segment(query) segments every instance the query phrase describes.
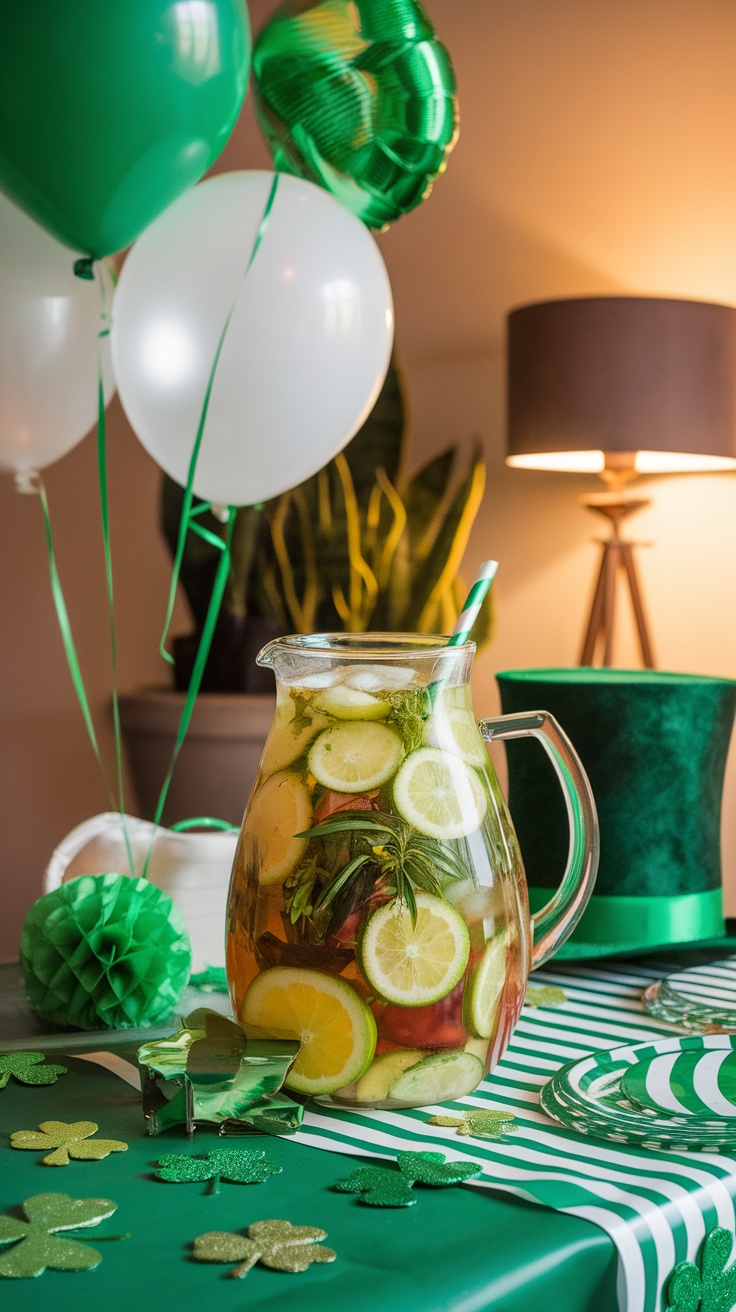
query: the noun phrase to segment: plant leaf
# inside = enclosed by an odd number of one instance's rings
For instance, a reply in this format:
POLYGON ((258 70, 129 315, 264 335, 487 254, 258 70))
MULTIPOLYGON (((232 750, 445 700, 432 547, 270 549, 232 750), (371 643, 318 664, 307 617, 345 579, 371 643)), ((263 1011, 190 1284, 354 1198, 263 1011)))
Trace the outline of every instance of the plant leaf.
POLYGON ((326 908, 333 900, 340 890, 353 875, 369 862, 371 858, 364 854, 356 857, 346 865, 338 875, 325 886, 314 904, 314 910, 317 911, 326 908))

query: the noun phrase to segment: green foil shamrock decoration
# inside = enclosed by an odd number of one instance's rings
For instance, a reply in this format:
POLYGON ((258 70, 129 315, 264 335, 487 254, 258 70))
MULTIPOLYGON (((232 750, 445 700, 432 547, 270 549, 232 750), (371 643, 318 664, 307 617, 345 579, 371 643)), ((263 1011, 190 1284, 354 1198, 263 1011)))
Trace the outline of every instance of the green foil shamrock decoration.
POLYGON ((159 1160, 155 1178, 171 1183, 211 1182, 206 1193, 218 1194, 220 1180, 240 1184, 255 1184, 262 1183, 272 1176, 283 1171, 281 1166, 266 1159, 265 1152, 261 1150, 244 1150, 232 1148, 218 1148, 212 1150, 202 1157, 178 1153, 166 1155, 159 1160))
POLYGON ((319 1242, 327 1237, 327 1231, 311 1226, 294 1226, 286 1220, 266 1220, 249 1225, 246 1235, 213 1231, 199 1236, 194 1243, 193 1258, 200 1262, 238 1263, 230 1274, 238 1279, 244 1277, 257 1262, 281 1272, 296 1273, 305 1271, 312 1263, 330 1263, 336 1259, 335 1251, 323 1246, 319 1242))
POLYGON ((515 1116, 510 1112, 490 1110, 469 1110, 459 1117, 445 1116, 435 1116, 428 1118, 427 1124, 444 1127, 456 1127, 458 1136, 472 1135, 476 1137, 497 1138, 503 1134, 516 1131, 515 1116))
POLYGON ((715 1227, 708 1232, 701 1247, 698 1263, 685 1261, 678 1264, 670 1277, 667 1287, 667 1312, 730 1312, 736 1303, 736 1263, 726 1266, 732 1254, 733 1237, 730 1231, 722 1227, 715 1227))
POLYGON ((446 1163, 444 1154, 430 1151, 418 1152, 407 1151, 397 1154, 398 1172, 382 1167, 371 1166, 358 1168, 346 1179, 336 1183, 336 1191, 359 1194, 361 1203, 377 1207, 401 1207, 414 1205, 417 1200, 413 1192, 413 1185, 417 1183, 434 1187, 448 1187, 480 1175, 482 1168, 474 1163, 458 1162, 446 1163))
POLYGON ((21 932, 20 955, 28 999, 41 1015, 61 1025, 73 1025, 86 1030, 151 1026, 163 1023, 179 1003, 191 970, 191 947, 183 917, 169 896, 149 881, 116 874, 101 874, 76 877, 36 901, 28 913, 21 932))
POLYGON ((75 1199, 63 1193, 44 1193, 29 1198, 23 1204, 26 1221, 0 1215, 0 1245, 13 1244, 12 1248, 0 1255, 0 1276, 13 1278, 38 1277, 47 1269, 63 1271, 82 1271, 94 1269, 101 1262, 101 1254, 94 1248, 76 1238, 59 1238, 57 1232, 93 1227, 116 1212, 117 1204, 109 1200, 100 1198, 75 1199))
POLYGON ((147 1043, 138 1050, 144 1115, 149 1134, 157 1134, 173 1125, 184 1124, 191 1138, 197 1120, 268 1133, 293 1133, 301 1122, 303 1111, 300 1105, 277 1095, 301 1045, 295 1040, 247 1040, 239 1025, 212 1009, 198 1008, 186 1018, 185 1027, 167 1038, 147 1043))
POLYGON ((66 1074, 68 1068, 62 1065, 46 1064, 44 1054, 36 1052, 11 1052, 9 1053, 0 1053, 0 1089, 4 1089, 8 1083, 11 1076, 17 1081, 26 1085, 44 1086, 56 1083, 60 1075, 66 1074))
POLYGON ((414 208, 428 195, 433 180, 442 172, 457 137, 458 116, 455 79, 449 55, 419 0, 286 0, 258 35, 254 48, 253 65, 258 115, 278 171, 289 172, 325 187, 371 228, 382 228, 414 208))
POLYGON ((98 1131, 98 1124, 87 1121, 68 1123, 57 1121, 47 1121, 40 1124, 38 1131, 20 1131, 10 1134, 11 1148, 48 1152, 41 1164, 51 1166, 64 1166, 69 1164, 71 1159, 83 1161, 102 1160, 112 1153, 126 1151, 129 1145, 122 1141, 90 1138, 98 1131))

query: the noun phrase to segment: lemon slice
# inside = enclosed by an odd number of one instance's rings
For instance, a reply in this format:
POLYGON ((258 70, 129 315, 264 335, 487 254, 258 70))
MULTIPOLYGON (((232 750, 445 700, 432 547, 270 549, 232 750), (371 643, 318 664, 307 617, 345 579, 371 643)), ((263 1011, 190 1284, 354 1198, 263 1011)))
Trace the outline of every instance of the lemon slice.
POLYGON ((421 1061, 426 1055, 423 1051, 414 1049, 398 1049, 383 1054, 377 1057, 366 1072, 357 1083, 354 1095, 357 1100, 363 1102, 381 1102, 387 1099, 390 1086, 402 1072, 421 1061))
POLYGON ((306 750, 318 733, 329 725, 328 718, 311 707, 297 719, 297 706, 290 696, 287 701, 279 701, 264 749, 260 765, 261 775, 267 777, 293 764, 306 750))
POLYGON ((273 967, 256 976, 245 994, 240 1021, 249 1026, 256 1026, 271 1037, 299 1039, 302 1046, 285 1082, 288 1088, 311 1095, 332 1093, 359 1079, 372 1061, 376 1043, 376 1024, 370 1009, 344 980, 318 971, 286 967, 273 967))
POLYGON ((401 816, 422 834, 440 840, 463 838, 475 832, 483 821, 487 804, 485 792, 476 771, 458 756, 440 749, 427 747, 416 750, 406 758, 395 779, 393 789, 394 802, 401 816))
POLYGON ((393 729, 379 723, 354 721, 324 731, 317 739, 309 753, 309 769, 320 784, 335 791, 355 794, 380 786, 389 780, 402 761, 404 750, 401 738, 393 729))
POLYGON ((318 710, 326 714, 342 720, 379 720, 385 718, 391 710, 390 703, 375 696, 371 693, 343 684, 337 685, 315 695, 314 703, 318 710))
POLYGON ((454 753, 471 765, 481 768, 487 765, 488 761, 487 751, 474 717, 469 709, 451 705, 441 701, 437 705, 433 713, 425 725, 424 740, 427 745, 454 753))
POLYGON ((508 937, 505 931, 496 935, 490 940, 478 965, 468 980, 463 997, 463 1022, 466 1028, 479 1038, 488 1039, 494 1034, 498 1010, 505 982, 508 951, 508 937))
POLYGON ((273 775, 255 791, 246 815, 244 831, 256 840, 260 859, 260 883, 266 885, 282 883, 303 855, 308 840, 294 836, 309 828, 312 816, 311 798, 307 789, 296 774, 286 771, 282 771, 273 775))
POLYGON ((392 1100, 406 1103, 416 1106, 429 1106, 460 1098, 469 1094, 479 1085, 483 1077, 484 1065, 475 1055, 463 1050, 445 1053, 439 1052, 427 1057, 398 1076, 390 1087, 389 1096, 392 1100))
POLYGON ((414 925, 407 906, 395 900, 376 910, 368 919, 359 944, 361 970, 372 989, 386 1001, 410 1007, 424 1006, 445 997, 461 979, 468 962, 470 943, 468 931, 460 914, 448 902, 429 894, 420 892, 415 894, 417 917, 414 925))

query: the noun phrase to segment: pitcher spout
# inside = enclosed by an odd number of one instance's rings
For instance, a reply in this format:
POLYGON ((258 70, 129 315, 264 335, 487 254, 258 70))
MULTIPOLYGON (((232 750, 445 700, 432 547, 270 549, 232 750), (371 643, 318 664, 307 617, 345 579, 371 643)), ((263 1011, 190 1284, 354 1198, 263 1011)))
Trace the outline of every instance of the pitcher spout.
POLYGON ((256 664, 260 667, 273 669, 275 665, 275 653, 279 646, 280 639, 273 639, 260 650, 256 657, 256 664))

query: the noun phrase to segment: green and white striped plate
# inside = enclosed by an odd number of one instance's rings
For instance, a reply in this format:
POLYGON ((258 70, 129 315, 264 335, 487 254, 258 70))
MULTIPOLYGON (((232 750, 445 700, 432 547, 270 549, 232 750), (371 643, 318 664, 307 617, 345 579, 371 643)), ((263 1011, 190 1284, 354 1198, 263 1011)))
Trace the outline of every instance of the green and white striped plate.
POLYGON ((695 1116, 701 1118, 736 1118, 736 1052, 729 1048, 716 1048, 705 1051, 684 1051, 665 1053, 639 1062, 624 1072, 621 1082, 622 1093, 635 1108, 652 1110, 659 1114, 695 1116))
POLYGON ((725 959, 674 973, 650 985, 642 996, 645 1010, 655 1018, 674 1023, 690 1031, 703 1033, 710 1027, 717 1026, 727 1029, 736 1029, 736 955, 725 959))
POLYGON ((662 1056, 694 1054, 698 1059, 709 1053, 723 1054, 723 1061, 736 1051, 736 1035, 709 1035, 705 1036, 668 1037, 654 1042, 628 1045, 594 1054, 563 1066, 542 1089, 540 1099, 543 1109, 557 1121, 582 1133, 614 1141, 654 1148, 711 1151, 736 1149, 736 1119, 711 1110, 697 1116, 683 1107, 682 1112, 632 1105, 622 1087, 623 1078, 636 1067, 662 1056))

